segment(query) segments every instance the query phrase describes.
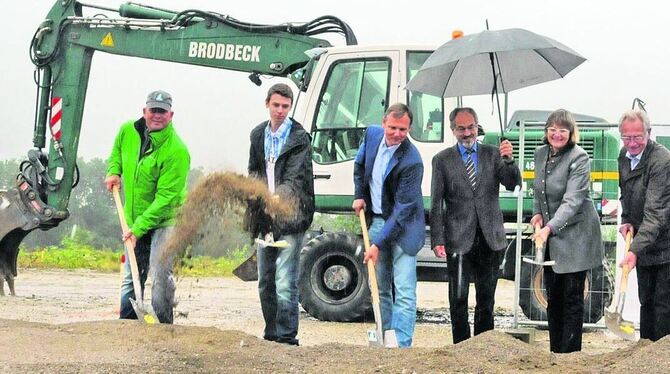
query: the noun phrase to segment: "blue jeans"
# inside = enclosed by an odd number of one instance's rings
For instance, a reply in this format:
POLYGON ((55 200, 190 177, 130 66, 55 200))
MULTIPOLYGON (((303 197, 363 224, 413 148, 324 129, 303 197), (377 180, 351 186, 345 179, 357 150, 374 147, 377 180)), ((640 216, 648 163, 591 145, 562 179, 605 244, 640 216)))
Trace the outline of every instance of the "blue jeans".
MULTIPOLYGON (((390 248, 380 248, 378 259, 375 265, 380 297, 381 310, 383 323, 383 330, 394 330, 400 347, 411 347, 416 320, 416 287, 417 283, 416 270, 416 257, 406 254, 398 244, 390 248), (395 301, 392 295, 395 288, 395 301)), ((374 217, 368 232, 372 241, 380 234, 385 222, 382 218, 374 217)))
MULTIPOLYGON (((173 227, 151 229, 145 235, 138 239, 135 250, 141 286, 141 295, 144 294, 145 283, 150 270, 153 279, 152 292, 152 307, 161 323, 173 323, 174 294, 176 289, 172 272, 174 257, 163 263, 159 262, 161 252, 164 248, 168 237, 173 227)), ((120 319, 138 319, 129 300, 132 296, 135 300, 131 269, 127 251, 124 269, 124 277, 121 288, 120 319)))
POLYGON ((265 321, 264 339, 298 346, 297 332, 298 334, 299 314, 298 281, 299 277, 299 257, 305 232, 296 234, 284 235, 274 240, 286 240, 289 244, 287 248, 266 247, 259 245, 257 251, 258 279, 258 287, 263 316, 265 321))

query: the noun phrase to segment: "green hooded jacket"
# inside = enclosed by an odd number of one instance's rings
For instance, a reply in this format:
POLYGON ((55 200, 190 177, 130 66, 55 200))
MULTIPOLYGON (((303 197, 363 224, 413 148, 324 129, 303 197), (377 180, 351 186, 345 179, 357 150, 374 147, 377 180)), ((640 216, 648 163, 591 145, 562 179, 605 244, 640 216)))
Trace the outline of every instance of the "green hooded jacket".
POLYGON ((142 118, 136 121, 129 121, 123 124, 116 138, 108 163, 107 175, 121 175, 125 199, 124 212, 130 229, 138 239, 152 229, 174 225, 176 213, 185 200, 187 189, 187 179, 190 168, 190 156, 187 148, 176 132, 171 121, 162 131, 146 132, 146 121, 142 118))

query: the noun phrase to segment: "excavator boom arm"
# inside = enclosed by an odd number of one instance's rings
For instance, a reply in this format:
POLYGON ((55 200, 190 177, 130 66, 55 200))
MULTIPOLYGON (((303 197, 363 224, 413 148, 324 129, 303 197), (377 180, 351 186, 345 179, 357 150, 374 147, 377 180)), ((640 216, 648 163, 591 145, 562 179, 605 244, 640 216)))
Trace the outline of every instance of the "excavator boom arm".
POLYGON ((174 11, 130 3, 123 5, 117 10, 91 5, 84 5, 73 0, 58 0, 35 33, 30 48, 31 59, 37 70, 38 96, 33 142, 34 148, 28 152, 28 159, 21 164, 16 186, 0 196, 0 262, 4 262, 16 271, 16 259, 19 243, 31 231, 37 228, 49 229, 68 217, 68 204, 71 191, 78 179, 76 164, 78 144, 92 58, 94 51, 251 73, 252 81, 258 81, 258 75, 291 77, 302 90, 309 74, 305 69, 311 59, 305 52, 311 49, 330 46, 329 41, 312 36, 324 33, 338 33, 344 35, 348 45, 357 43, 349 26, 335 17, 325 16, 306 23, 289 23, 277 25, 263 25, 241 22, 229 16, 198 10, 174 11), (115 12, 112 16, 83 16, 85 6, 115 12), (50 135, 49 151, 45 153, 47 131, 50 135))

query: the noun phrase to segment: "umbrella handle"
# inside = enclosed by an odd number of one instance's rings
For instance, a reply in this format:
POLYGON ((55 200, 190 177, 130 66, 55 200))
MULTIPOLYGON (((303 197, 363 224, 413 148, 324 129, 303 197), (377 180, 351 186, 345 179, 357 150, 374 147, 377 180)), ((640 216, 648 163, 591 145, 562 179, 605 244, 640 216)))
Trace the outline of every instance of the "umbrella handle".
MULTIPOLYGON (((503 135, 503 130, 501 125, 501 132, 500 143, 502 143, 504 141, 509 140, 508 138, 503 135)), ((512 158, 509 156, 504 156, 503 158, 507 160, 509 160, 512 158)))

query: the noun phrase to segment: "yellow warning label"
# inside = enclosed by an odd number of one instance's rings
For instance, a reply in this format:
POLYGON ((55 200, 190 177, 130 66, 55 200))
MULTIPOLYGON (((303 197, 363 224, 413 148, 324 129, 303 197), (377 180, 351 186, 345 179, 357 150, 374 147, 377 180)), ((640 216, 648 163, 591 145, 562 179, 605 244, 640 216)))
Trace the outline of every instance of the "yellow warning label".
POLYGON ((103 38, 101 42, 101 46, 108 47, 114 47, 114 42, 112 37, 111 32, 108 32, 103 38))

